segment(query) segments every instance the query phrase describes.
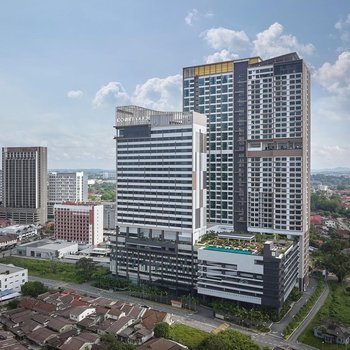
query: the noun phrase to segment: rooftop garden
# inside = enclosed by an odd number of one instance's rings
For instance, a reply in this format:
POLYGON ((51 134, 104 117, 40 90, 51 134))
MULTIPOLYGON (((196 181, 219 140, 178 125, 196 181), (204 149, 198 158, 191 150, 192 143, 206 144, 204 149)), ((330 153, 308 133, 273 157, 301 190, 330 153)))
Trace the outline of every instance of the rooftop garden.
POLYGON ((282 253, 288 249, 291 245, 292 241, 286 239, 286 237, 279 236, 241 233, 232 232, 222 233, 216 233, 213 231, 209 231, 202 236, 200 240, 197 244, 197 246, 210 247, 218 248, 227 249, 227 251, 240 252, 250 254, 261 255, 263 252, 263 246, 266 241, 273 241, 275 247, 278 251, 282 253))

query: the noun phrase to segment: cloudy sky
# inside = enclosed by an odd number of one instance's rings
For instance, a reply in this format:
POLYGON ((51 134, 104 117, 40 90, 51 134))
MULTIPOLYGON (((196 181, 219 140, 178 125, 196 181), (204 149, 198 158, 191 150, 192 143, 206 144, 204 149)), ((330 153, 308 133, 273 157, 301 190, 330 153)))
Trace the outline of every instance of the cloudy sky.
POLYGON ((312 169, 318 169, 350 165, 350 2, 346 0, 287 0, 281 1, 235 0, 217 1, 111 0, 1 0, 0 8, 0 146, 28 146, 41 145, 49 147, 49 168, 114 168, 114 110, 116 105, 132 103, 163 110, 182 110, 181 96, 182 67, 259 54, 264 59, 296 50, 312 68, 312 169))

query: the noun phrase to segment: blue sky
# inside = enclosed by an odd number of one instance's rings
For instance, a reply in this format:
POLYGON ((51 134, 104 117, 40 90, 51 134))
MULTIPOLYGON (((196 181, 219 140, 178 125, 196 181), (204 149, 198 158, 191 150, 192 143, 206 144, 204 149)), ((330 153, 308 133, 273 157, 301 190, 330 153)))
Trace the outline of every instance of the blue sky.
POLYGON ((312 88, 312 168, 316 169, 350 165, 350 2, 346 0, 332 1, 315 0, 215 1, 113 0, 38 1, 2 0, 0 4, 0 146, 22 146, 43 145, 49 147, 49 168, 114 168, 114 110, 116 105, 133 103, 157 109, 181 110, 181 75, 183 67, 203 63, 254 55, 266 58, 296 50, 311 67, 313 77, 312 88))

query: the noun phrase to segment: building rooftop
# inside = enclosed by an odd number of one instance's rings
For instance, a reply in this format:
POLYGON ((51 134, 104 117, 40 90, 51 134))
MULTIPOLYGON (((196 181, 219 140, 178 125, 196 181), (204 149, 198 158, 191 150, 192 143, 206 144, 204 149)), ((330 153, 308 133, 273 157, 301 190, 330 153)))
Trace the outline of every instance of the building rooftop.
POLYGON ((137 348, 137 350, 177 350, 188 349, 188 348, 182 345, 171 340, 166 339, 162 338, 156 338, 149 341, 137 348))
POLYGON ((18 232, 20 232, 29 229, 33 229, 37 228, 36 225, 32 224, 27 224, 29 225, 14 225, 5 227, 0 229, 0 233, 4 233, 15 234, 18 232))
POLYGON ((77 243, 60 240, 52 241, 54 240, 41 240, 39 241, 31 242, 23 244, 21 244, 21 248, 22 247, 41 248, 45 250, 57 250, 77 245, 77 243))
POLYGON ((262 255, 263 253, 264 243, 273 243, 273 250, 283 254, 293 243, 292 241, 285 239, 276 239, 272 236, 268 239, 264 239, 264 237, 260 235, 251 235, 231 234, 227 233, 223 234, 218 234, 213 232, 209 232, 202 236, 200 241, 195 245, 201 246, 205 249, 209 250, 232 253, 251 255, 262 255))
POLYGON ((116 114, 116 127, 126 126, 145 125, 149 124, 153 126, 173 125, 192 124, 194 112, 166 112, 158 111, 133 105, 123 106, 117 107, 116 114))
POLYGON ((8 274, 18 272, 23 270, 23 271, 27 270, 21 267, 17 267, 11 264, 0 264, 0 274, 8 274))

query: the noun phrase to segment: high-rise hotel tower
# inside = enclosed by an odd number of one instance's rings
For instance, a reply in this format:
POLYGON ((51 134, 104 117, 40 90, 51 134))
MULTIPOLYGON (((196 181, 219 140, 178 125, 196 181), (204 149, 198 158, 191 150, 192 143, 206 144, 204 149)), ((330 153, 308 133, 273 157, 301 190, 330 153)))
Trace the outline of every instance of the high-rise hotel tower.
POLYGON ((301 288, 307 283, 309 218, 310 210, 310 72, 301 58, 296 53, 292 53, 266 60, 257 57, 184 68, 183 73, 183 111, 194 111, 205 114, 208 120, 207 177, 207 191, 208 221, 217 226, 219 230, 247 231, 268 234, 280 234, 290 237, 295 236, 299 241, 300 262, 299 267, 299 279, 301 288))
POLYGON ((3 186, 3 202, 0 208, 0 218, 5 219, 11 219, 20 224, 45 224, 47 220, 47 147, 6 147, 2 149, 2 168, 3 174, 2 178, 3 186))
POLYGON ((116 167, 117 197, 116 224, 118 228, 115 247, 112 252, 111 261, 111 272, 119 276, 123 276, 136 282, 144 281, 159 285, 177 289, 194 290, 197 278, 197 256, 194 244, 206 231, 206 117, 196 112, 160 112, 136 106, 117 107, 116 116, 116 167))

